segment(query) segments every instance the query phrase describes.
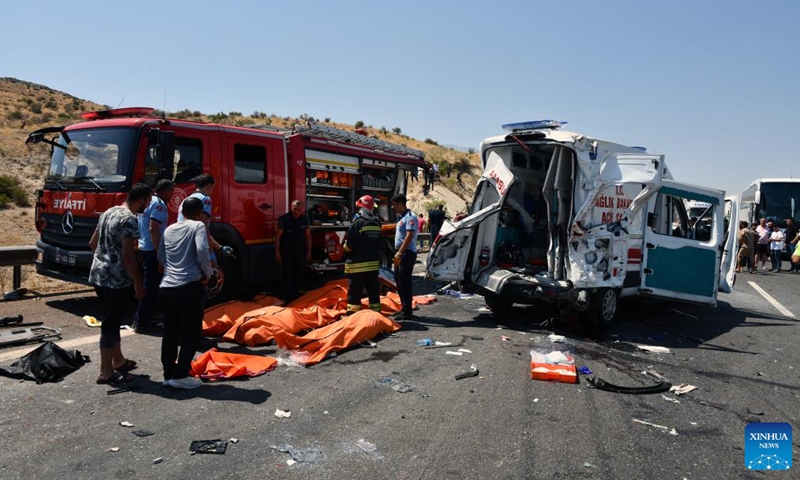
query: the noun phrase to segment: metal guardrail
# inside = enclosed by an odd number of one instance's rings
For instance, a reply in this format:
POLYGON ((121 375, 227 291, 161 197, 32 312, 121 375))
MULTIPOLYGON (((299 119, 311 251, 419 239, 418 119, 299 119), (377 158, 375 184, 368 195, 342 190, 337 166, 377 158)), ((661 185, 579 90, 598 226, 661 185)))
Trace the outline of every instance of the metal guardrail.
POLYGON ((37 253, 36 246, 13 246, 11 247, 0 247, 0 267, 13 266, 13 289, 15 290, 21 287, 21 266, 35 264, 37 253))

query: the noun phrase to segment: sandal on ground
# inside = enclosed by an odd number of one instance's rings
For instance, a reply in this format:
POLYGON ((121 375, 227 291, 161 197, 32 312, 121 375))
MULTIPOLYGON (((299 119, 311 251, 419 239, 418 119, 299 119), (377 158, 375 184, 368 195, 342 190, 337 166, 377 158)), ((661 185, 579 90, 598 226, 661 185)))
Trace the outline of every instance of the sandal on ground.
POLYGON ((105 379, 99 378, 95 379, 97 384, 111 384, 126 383, 134 380, 134 377, 121 372, 115 371, 111 377, 105 379))
POLYGON ((128 372, 137 368, 138 368, 138 365, 136 361, 128 359, 126 359, 126 360, 121 366, 113 368, 117 371, 120 372, 128 372))

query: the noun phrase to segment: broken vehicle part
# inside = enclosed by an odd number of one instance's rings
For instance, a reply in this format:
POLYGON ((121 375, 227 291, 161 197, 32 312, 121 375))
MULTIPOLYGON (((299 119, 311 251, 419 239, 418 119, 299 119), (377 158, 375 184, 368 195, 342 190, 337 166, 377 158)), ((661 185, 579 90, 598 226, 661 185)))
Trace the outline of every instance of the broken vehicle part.
POLYGON ((660 382, 654 385, 634 387, 617 385, 607 382, 601 378, 597 377, 590 377, 585 379, 591 388, 608 391, 616 393, 631 394, 650 394, 667 392, 671 389, 672 385, 666 378, 652 371, 644 372, 656 378, 660 382))
POLYGON ((227 440, 216 439, 212 440, 202 440, 192 441, 190 448, 190 452, 196 453, 219 454, 224 454, 227 446, 227 440))

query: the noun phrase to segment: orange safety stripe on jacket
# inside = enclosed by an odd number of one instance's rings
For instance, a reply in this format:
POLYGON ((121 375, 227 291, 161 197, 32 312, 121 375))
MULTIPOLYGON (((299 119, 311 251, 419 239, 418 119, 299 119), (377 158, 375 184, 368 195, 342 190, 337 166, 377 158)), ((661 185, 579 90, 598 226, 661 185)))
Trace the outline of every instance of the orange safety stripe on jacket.
POLYGON ((321 362, 329 353, 340 351, 368 340, 373 340, 379 333, 392 333, 401 329, 401 325, 379 313, 369 310, 362 310, 327 326, 316 329, 303 336, 299 336, 280 330, 274 332, 276 343, 279 347, 299 351, 292 355, 298 362, 308 366, 321 362))
POLYGON ((344 311, 326 309, 318 306, 305 309, 289 308, 277 306, 271 306, 243 314, 223 336, 223 340, 251 346, 263 345, 273 340, 273 331, 277 329, 295 333, 320 327, 333 322, 343 315, 344 311))
POLYGON ((207 336, 219 336, 230 330, 236 320, 245 313, 266 306, 283 304, 281 300, 275 297, 267 295, 260 295, 249 301, 231 301, 211 307, 205 310, 203 321, 203 334, 207 336))
POLYGON ((271 357, 220 352, 216 348, 212 348, 195 359, 192 363, 190 375, 197 376, 207 380, 229 379, 241 376, 247 376, 252 377, 260 375, 272 370, 277 366, 277 360, 271 357))

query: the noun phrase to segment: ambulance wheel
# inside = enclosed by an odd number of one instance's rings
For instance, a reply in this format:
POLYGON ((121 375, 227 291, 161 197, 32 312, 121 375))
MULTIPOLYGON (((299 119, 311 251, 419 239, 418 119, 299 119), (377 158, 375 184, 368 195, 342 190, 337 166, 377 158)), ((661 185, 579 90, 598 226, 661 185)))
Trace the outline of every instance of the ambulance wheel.
POLYGON ((509 299, 495 294, 487 294, 483 296, 488 307, 493 313, 502 314, 508 313, 511 311, 513 304, 509 299))
POLYGON ((588 311, 589 321, 590 325, 600 331, 604 331, 610 328, 616 320, 618 312, 618 304, 619 298, 617 290, 610 288, 602 288, 593 294, 590 301, 591 303, 588 311))

